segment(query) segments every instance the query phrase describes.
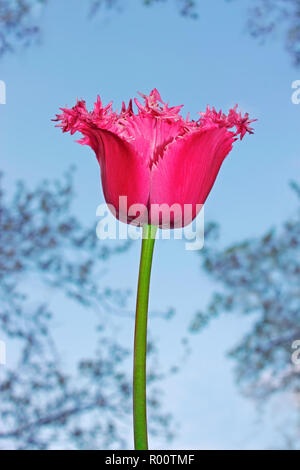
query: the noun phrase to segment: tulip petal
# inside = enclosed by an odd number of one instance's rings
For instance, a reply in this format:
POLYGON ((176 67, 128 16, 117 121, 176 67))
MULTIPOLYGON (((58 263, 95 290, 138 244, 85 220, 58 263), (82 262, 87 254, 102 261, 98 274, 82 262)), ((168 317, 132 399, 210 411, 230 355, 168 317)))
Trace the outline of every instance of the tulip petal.
POLYGON ((136 153, 132 146, 110 131, 90 128, 80 131, 86 135, 79 143, 90 145, 94 150, 101 169, 101 176, 104 196, 108 205, 112 205, 116 212, 116 217, 123 222, 140 225, 143 220, 147 221, 147 210, 150 188, 150 170, 136 153), (130 207, 137 204, 144 209, 145 214, 133 213, 128 214, 130 207), (134 220, 138 216, 139 222, 135 224, 134 220), (124 197, 128 198, 125 201, 124 197))
POLYGON ((152 169, 151 176, 150 199, 150 211, 151 223, 159 225, 163 228, 175 228, 184 226, 189 224, 201 209, 198 205, 203 205, 214 183, 222 163, 232 148, 233 143, 235 139, 233 133, 224 128, 213 128, 190 133, 167 146, 164 155, 152 169), (171 214, 170 227, 162 223, 164 218, 165 224, 168 218, 163 209, 159 211, 158 206, 165 203, 166 211, 172 206, 182 208, 171 214))

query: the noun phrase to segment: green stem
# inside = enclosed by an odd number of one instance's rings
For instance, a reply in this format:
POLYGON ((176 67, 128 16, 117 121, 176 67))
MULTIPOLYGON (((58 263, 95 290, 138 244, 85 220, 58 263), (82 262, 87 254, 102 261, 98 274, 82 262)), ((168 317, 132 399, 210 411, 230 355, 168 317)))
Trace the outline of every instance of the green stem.
POLYGON ((143 234, 138 286, 137 296, 135 329, 134 352, 133 390, 133 407, 134 429, 135 450, 148 450, 147 425, 146 400, 146 360, 147 338, 147 320, 150 278, 155 236, 157 227, 150 225, 143 225, 143 234))

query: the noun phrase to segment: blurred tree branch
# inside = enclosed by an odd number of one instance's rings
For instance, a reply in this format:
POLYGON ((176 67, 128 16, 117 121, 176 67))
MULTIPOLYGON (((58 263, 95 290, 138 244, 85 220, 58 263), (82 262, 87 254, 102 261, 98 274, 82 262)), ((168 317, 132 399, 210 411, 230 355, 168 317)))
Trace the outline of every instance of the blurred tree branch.
MULTIPOLYGON (((285 37, 284 41, 287 49, 293 58, 294 64, 299 67, 300 61, 300 0, 255 0, 251 2, 247 23, 248 30, 253 37, 261 39, 263 41, 273 34, 277 30, 281 31, 285 37)), ((39 20, 39 13, 51 0, 0 0, 0 56, 13 51, 20 45, 27 46, 39 38, 40 31, 39 20)), ((194 19, 198 17, 198 6, 196 0, 137 0, 146 6, 150 6, 160 2, 169 2, 176 5, 180 14, 186 17, 194 19)), ((115 9, 124 7, 124 0, 89 0, 88 8, 91 18, 101 9, 115 9)))
MULTIPOLYGON (((44 7, 53 0, 0 0, 0 57, 8 52, 12 52, 21 45, 28 46, 38 39, 40 35, 39 16, 44 7)), ((124 0, 89 0, 88 7, 91 18, 102 8, 110 9, 119 7, 124 4, 124 0)), ((176 3, 182 15, 192 17, 196 17, 195 4, 194 0, 171 0, 176 3)), ((138 0, 142 3, 148 6, 158 2, 167 0, 138 0)))
MULTIPOLYGON (((74 372, 67 368, 61 357, 62 344, 58 344, 53 333, 54 317, 45 302, 41 303, 31 284, 34 275, 41 285, 50 286, 55 294, 61 292, 85 307, 95 307, 103 313, 123 306, 128 293, 117 289, 113 290, 104 286, 101 273, 108 260, 128 250, 129 242, 115 243, 112 249, 96 238, 95 227, 86 229, 71 213, 70 207, 73 197, 73 181, 72 172, 68 172, 64 179, 51 183, 44 181, 33 190, 29 190, 23 183, 19 183, 13 197, 8 200, 4 193, 2 181, 0 187, 0 338, 8 342, 11 357, 7 366, 0 366, 0 446, 17 449, 78 448, 114 448, 127 446, 126 424, 131 410, 131 379, 127 374, 128 366, 126 362, 129 352, 117 343, 113 334, 107 330, 107 319, 101 315, 97 317, 97 332, 98 344, 94 356, 80 359, 74 372)), ((150 431, 170 438, 169 417, 160 411, 160 395, 156 388, 156 382, 164 376, 158 370, 156 349, 149 344, 154 364, 149 363, 149 383, 150 431)))
POLYGON ((263 42, 270 37, 273 36, 276 31, 283 35, 285 46, 292 58, 295 66, 300 66, 300 0, 252 0, 247 23, 248 30, 253 37, 259 39, 263 42))
MULTIPOLYGON (((218 227, 211 224, 206 234, 205 248, 200 253, 204 268, 220 286, 212 298, 206 310, 197 313, 191 325, 191 332, 197 332, 207 325, 211 320, 226 312, 234 312, 253 317, 253 326, 236 347, 230 352, 230 356, 235 360, 237 381, 246 395, 255 399, 259 404, 264 404, 277 393, 288 393, 297 409, 300 403, 300 366, 292 362, 292 342, 300 339, 300 206, 294 217, 286 221, 280 229, 273 229, 259 237, 247 240, 222 250, 218 249, 218 227)), ((300 186, 292 182, 292 186, 300 200, 300 186)), ((300 433, 300 427, 298 421, 298 433, 300 433)))
POLYGON ((41 8, 46 4, 47 0, 0 0, 0 56, 4 55, 5 53, 14 51, 15 47, 20 44, 28 46, 38 36, 39 32, 38 18, 34 19, 34 12, 41 8))

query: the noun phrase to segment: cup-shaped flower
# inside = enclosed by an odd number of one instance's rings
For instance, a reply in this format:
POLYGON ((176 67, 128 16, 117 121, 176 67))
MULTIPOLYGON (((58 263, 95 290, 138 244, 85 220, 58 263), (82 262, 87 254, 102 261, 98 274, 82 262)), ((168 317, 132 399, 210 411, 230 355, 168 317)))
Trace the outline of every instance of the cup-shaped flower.
POLYGON ((197 121, 183 118, 180 114, 182 106, 170 107, 164 102, 155 88, 149 96, 141 95, 145 102, 143 106, 136 98, 137 113, 133 112, 132 100, 126 108, 124 102, 120 113, 113 111, 111 103, 104 107, 99 96, 91 113, 87 111, 85 101, 81 100, 71 109, 62 109, 62 114, 57 115, 58 126, 65 132, 80 132, 83 136, 79 143, 90 146, 94 151, 100 166, 104 197, 118 219, 124 222, 140 225, 147 223, 165 228, 177 228, 189 224, 196 216, 211 190, 222 163, 231 150, 234 141, 243 138, 246 133, 253 133, 247 112, 244 116, 235 107, 226 115, 208 107, 197 121))

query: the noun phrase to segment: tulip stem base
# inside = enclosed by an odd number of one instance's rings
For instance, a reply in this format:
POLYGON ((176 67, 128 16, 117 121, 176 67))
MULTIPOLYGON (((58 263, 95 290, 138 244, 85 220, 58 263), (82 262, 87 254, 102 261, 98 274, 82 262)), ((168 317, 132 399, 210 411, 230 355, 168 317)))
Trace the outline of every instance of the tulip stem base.
POLYGON ((143 226, 143 235, 139 274, 137 297, 135 327, 134 350, 133 390, 133 409, 134 431, 134 438, 135 450, 148 450, 147 425, 146 396, 146 362, 147 340, 147 323, 149 292, 150 280, 153 252, 157 227, 147 224, 143 226))

